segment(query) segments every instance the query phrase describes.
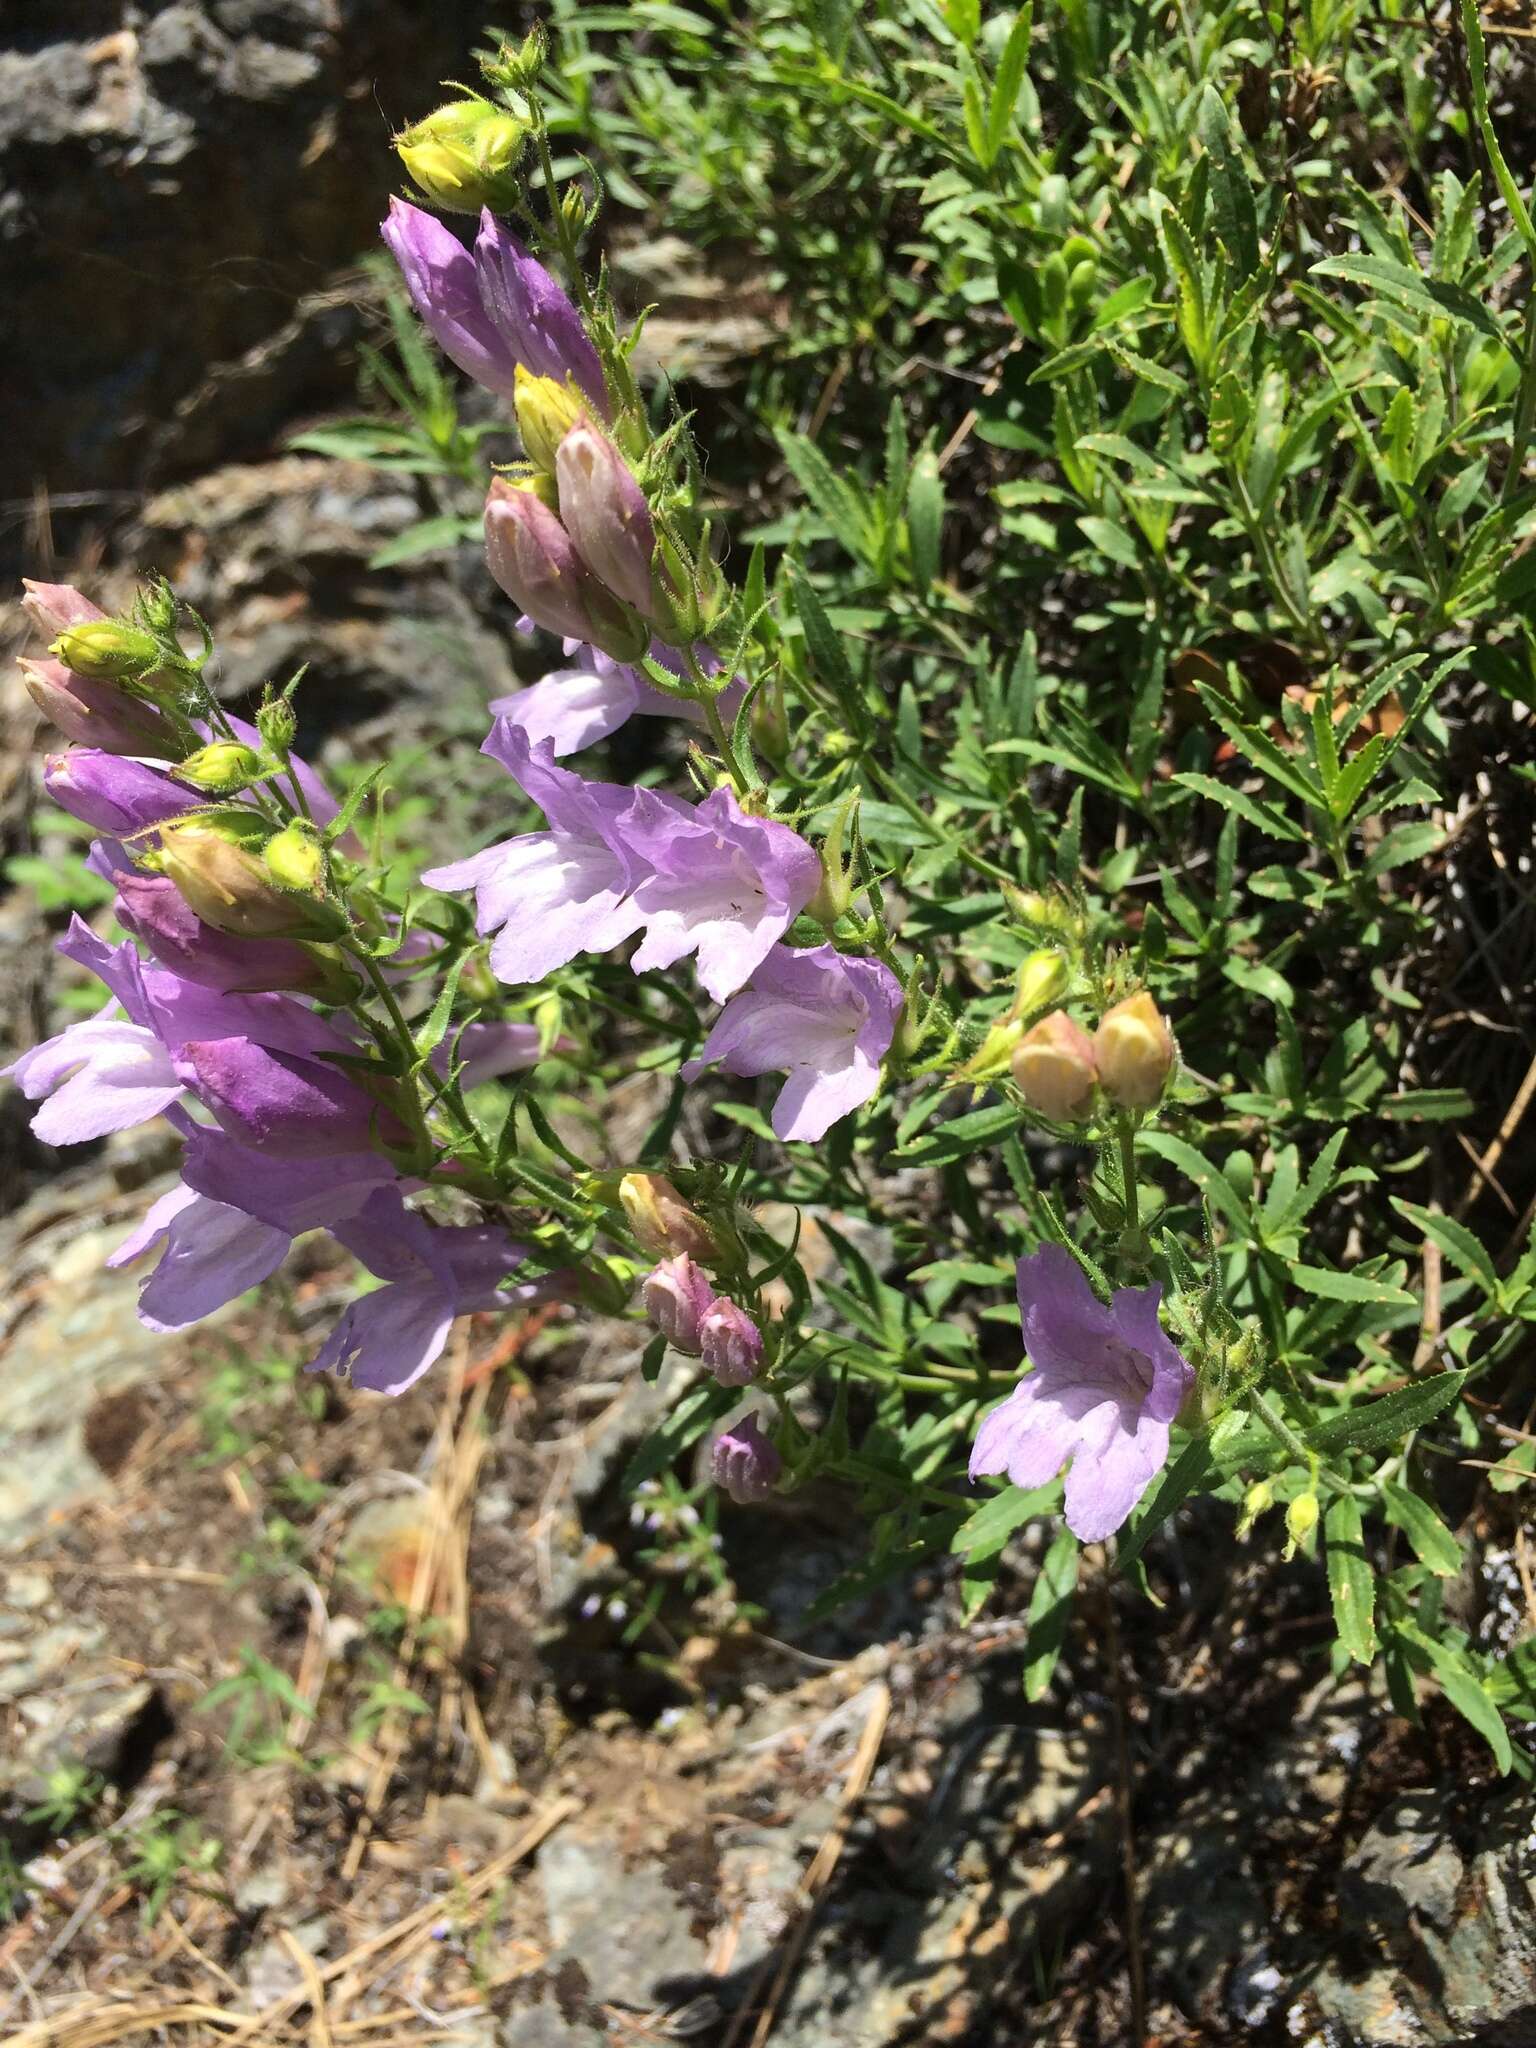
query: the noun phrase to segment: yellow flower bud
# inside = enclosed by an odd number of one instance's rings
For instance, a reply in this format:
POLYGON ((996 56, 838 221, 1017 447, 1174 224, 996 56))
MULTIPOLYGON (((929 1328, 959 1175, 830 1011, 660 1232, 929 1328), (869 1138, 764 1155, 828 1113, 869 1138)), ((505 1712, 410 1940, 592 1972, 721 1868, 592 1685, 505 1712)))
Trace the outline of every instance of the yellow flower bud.
POLYGON ((255 750, 239 742, 215 741, 189 755, 172 770, 176 777, 201 790, 217 795, 234 795, 245 788, 262 773, 262 758, 255 750))
POLYGON ((141 629, 112 618, 89 619, 67 627, 51 644, 49 651, 74 673, 96 680, 121 680, 140 676, 155 663, 159 652, 153 636, 141 629))
POLYGON ((1054 1121, 1069 1122, 1086 1118, 1091 1108, 1096 1077, 1094 1046, 1085 1033, 1064 1011, 1056 1010, 1026 1031, 1012 1054, 1013 1076, 1028 1106, 1054 1121))
POLYGON ((1173 1039, 1151 995, 1143 990, 1109 1010, 1101 1021, 1093 1044, 1100 1079, 1108 1099, 1120 1108, 1149 1109, 1160 1098, 1172 1066, 1174 1051, 1173 1039))
POLYGON ((955 1080, 980 1084, 995 1079, 1009 1069, 1011 1058, 1025 1031, 1021 1020, 1010 1016, 994 1024, 988 1031, 977 1050, 955 1073, 955 1080))
POLYGON ((233 812, 170 820, 158 828, 161 844, 155 863, 174 883, 193 912, 218 930, 250 938, 284 937, 316 939, 333 938, 344 923, 338 912, 319 898, 281 888, 268 873, 261 846, 262 822, 250 813, 233 812))
POLYGON ((317 893, 323 888, 325 873, 324 853, 313 832, 307 826, 295 822, 269 839, 263 849, 263 857, 268 874, 281 888, 317 893))
POLYGON ((633 1172, 623 1175, 617 1193, 631 1227, 642 1248, 657 1257, 685 1254, 706 1263, 718 1255, 719 1245, 708 1223, 689 1206, 668 1176, 653 1173, 633 1172))
POLYGON ((525 451, 530 461, 546 476, 553 476, 559 445, 576 421, 586 416, 586 403, 573 384, 531 374, 521 363, 515 369, 514 407, 525 451))
POLYGON ((427 198, 446 211, 478 214, 483 207, 499 213, 510 209, 519 195, 516 168, 528 134, 527 123, 487 100, 471 97, 447 103, 397 136, 393 144, 409 176, 427 198))
POLYGON ((1273 1489, 1267 1480, 1261 1480, 1250 1487, 1244 1499, 1241 1515, 1235 1531, 1239 1539, 1245 1536, 1259 1517, 1274 1504, 1273 1489))
POLYGON ((1317 1525, 1319 1518, 1319 1503, 1316 1495, 1309 1490, 1293 1499, 1287 1508, 1285 1520, 1288 1540, 1283 1556, 1287 1560, 1293 1556, 1297 1547, 1306 1545, 1317 1525))
POLYGON ((1060 953, 1050 949, 1040 949, 1030 953, 1021 964, 1017 977, 1015 998, 1011 1013, 1014 1019, 1023 1020, 1047 1009, 1064 995, 1070 982, 1070 969, 1066 960, 1060 953))

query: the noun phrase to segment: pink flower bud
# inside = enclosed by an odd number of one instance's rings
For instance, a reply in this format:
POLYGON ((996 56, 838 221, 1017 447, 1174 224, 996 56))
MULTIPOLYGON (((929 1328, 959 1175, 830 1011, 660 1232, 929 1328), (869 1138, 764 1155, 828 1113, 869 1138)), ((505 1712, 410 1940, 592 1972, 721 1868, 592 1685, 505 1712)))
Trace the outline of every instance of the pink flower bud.
POLYGON ((1089 1115, 1096 1078, 1094 1043, 1066 1013, 1058 1010, 1047 1015, 1025 1033, 1012 1052, 1012 1074, 1028 1106, 1058 1123, 1076 1121, 1089 1115))
POLYGON ((704 1364, 722 1386, 737 1387, 749 1384, 757 1375, 762 1361, 763 1339, 757 1324, 738 1304, 725 1296, 714 1300, 700 1322, 700 1349, 704 1364))
POLYGON ((686 1253, 662 1261, 642 1282, 642 1301, 649 1319, 675 1349, 696 1357, 701 1349, 701 1329, 705 1316, 715 1304, 715 1292, 710 1280, 686 1253))
POLYGON ((51 584, 24 578, 22 608, 37 627, 51 639, 71 626, 104 618, 104 612, 73 586, 51 584))
POLYGON ((710 1469, 713 1480, 737 1504, 754 1504, 770 1497, 782 1472, 782 1459, 772 1444, 762 1434, 755 1410, 720 1434, 710 1449, 710 1469))
POLYGON ((490 487, 485 510, 487 561, 494 579, 536 624, 557 635, 595 645, 617 661, 635 661, 649 643, 650 630, 643 620, 617 600, 587 569, 558 516, 543 503, 535 490, 497 477, 490 487))
POLYGON ((555 465, 562 519, 585 565, 624 601, 649 617, 652 613, 652 558, 655 546, 654 528, 644 492, 610 440, 588 421, 579 419, 560 439, 555 465))
POLYGON ((1099 1074, 1107 1097, 1119 1107, 1140 1110, 1152 1107, 1161 1095, 1173 1063, 1174 1045, 1166 1024, 1152 996, 1145 989, 1104 1013, 1093 1043, 1099 1074))
POLYGON ((172 726, 153 705, 132 697, 110 682, 76 675, 57 659, 24 659, 19 663, 26 689, 34 704, 69 740, 112 754, 174 758, 182 749, 172 726))

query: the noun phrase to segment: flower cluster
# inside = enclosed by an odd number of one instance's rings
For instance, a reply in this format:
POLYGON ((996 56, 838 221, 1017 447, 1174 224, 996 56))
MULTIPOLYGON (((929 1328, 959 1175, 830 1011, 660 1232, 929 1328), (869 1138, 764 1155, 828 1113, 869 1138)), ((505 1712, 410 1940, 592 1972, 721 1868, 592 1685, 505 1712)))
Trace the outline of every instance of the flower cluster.
MULTIPOLYGON (((514 203, 528 123, 472 95, 438 110, 397 142, 416 187, 442 210, 480 216, 472 244, 421 206, 395 199, 382 231, 421 318, 450 359, 509 409, 526 459, 491 480, 483 512, 487 562, 527 629, 558 635, 569 664, 496 704, 484 748, 544 823, 427 870, 403 903, 382 892, 346 810, 294 750, 292 691, 267 695, 253 724, 229 715, 207 686, 208 631, 159 585, 125 618, 109 618, 72 587, 30 585, 27 607, 51 637, 48 655, 23 664, 32 698, 72 744, 43 770, 52 799, 96 832, 90 865, 111 885, 120 940, 75 921, 60 950, 107 985, 110 1002, 13 1064, 44 1141, 79 1144, 162 1115, 183 1138, 183 1174, 112 1261, 159 1253, 139 1308, 153 1328, 185 1328, 274 1272, 299 1234, 324 1229, 381 1283, 348 1306, 311 1365, 398 1394, 439 1357, 454 1319, 563 1291, 617 1309, 636 1291, 658 1340, 699 1363, 724 1396, 749 1385, 777 1403, 776 1446, 755 1409, 726 1426, 709 1455, 715 1481, 738 1503, 766 1498, 804 1432, 785 1399, 815 1357, 812 1332, 770 1292, 792 1263, 741 1210, 717 1160, 694 1165, 686 1198, 665 1174, 580 1175, 563 1194, 546 1172, 548 1126, 532 1159, 517 1146, 517 1090, 496 1135, 467 1099, 481 1083, 537 1063, 558 1036, 521 1017, 553 978, 556 1011, 591 959, 630 945, 629 972, 663 979, 687 961, 717 1014, 706 1030, 683 1026, 678 1091, 707 1074, 784 1076, 770 1114, 778 1140, 810 1146, 878 1096, 884 1073, 953 1069, 945 1087, 1012 1079, 1020 1105, 1060 1124, 1087 1118, 1100 1097, 1133 1126, 1164 1092, 1175 1050, 1146 991, 1108 1006, 1093 1039, 1061 1008, 1077 973, 1055 949, 1025 958, 1010 1013, 966 1058, 940 988, 919 1002, 920 963, 900 972, 876 876, 857 836, 855 795, 832 808, 820 849, 806 836, 817 802, 797 804, 756 770, 751 734, 774 729, 771 759, 784 758, 782 678, 750 669, 748 602, 725 591, 672 429, 653 436, 610 311, 584 291, 582 309, 498 215, 514 203), (688 720, 693 794, 592 780, 563 763, 640 712, 688 720)), ((983 1423, 971 1469, 1035 1486, 1068 1463, 1066 1520, 1084 1538, 1119 1527, 1159 1466, 1194 1374, 1159 1326, 1157 1287, 1122 1288, 1106 1307, 1067 1251, 1053 1245, 1019 1265, 1020 1300, 1032 1372, 983 1423)), ((560 209, 555 238, 575 274, 572 215, 560 209)), ((1105 971, 1085 986, 1101 1005, 1127 984, 1105 971)), ((647 988, 621 999, 643 1020, 647 988)))

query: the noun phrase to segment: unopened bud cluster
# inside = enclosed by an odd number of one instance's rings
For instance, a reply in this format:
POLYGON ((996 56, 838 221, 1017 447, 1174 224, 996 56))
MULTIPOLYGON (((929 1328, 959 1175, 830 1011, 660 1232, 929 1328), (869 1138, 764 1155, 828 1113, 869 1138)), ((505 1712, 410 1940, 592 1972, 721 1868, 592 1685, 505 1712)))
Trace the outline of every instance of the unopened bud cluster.
POLYGON ((1100 1097, 1113 1109, 1138 1112, 1150 1109, 1161 1099, 1174 1064, 1174 1040, 1153 998, 1144 989, 1105 1012, 1093 1037, 1063 1010, 1054 1010, 1023 1032, 1011 1054, 1012 1075, 1027 1105, 1052 1121, 1070 1123, 1088 1119, 1100 1097))

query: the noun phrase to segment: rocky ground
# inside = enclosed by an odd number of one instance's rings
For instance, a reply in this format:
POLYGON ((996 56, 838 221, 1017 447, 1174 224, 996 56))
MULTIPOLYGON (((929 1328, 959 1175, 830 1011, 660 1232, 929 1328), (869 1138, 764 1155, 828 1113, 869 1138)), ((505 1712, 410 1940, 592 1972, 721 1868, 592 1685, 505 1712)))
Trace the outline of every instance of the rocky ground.
MULTIPOLYGON (((12 1096, 0 1102, 0 1555, 0 2038, 24 2048, 158 2041, 570 2048, 685 2040, 724 2048, 956 2048, 1220 2043, 1536 2044, 1536 1805, 1440 1706, 1410 1726, 1371 1688, 1330 1672, 1326 1594, 1315 1571, 1236 1548, 1218 1509, 1181 1521, 1148 1560, 1159 1609, 1089 1571, 1051 1695, 1026 1706, 1020 1679, 1031 1554, 1008 1553, 991 1606, 968 1628, 950 1576, 930 1569, 816 1620, 812 1603, 861 1553, 842 1500, 810 1495, 717 1519, 659 1486, 631 1505, 623 1469, 677 1384, 640 1379, 637 1343, 559 1311, 465 1325, 442 1368, 395 1404, 306 1381, 299 1370, 350 1278, 301 1254, 286 1282, 189 1341, 150 1335, 134 1319, 135 1279, 101 1264, 173 1170, 153 1132, 67 1159, 38 1149, 12 1096)), ((12 379, 34 397, 8 441, 6 549, 38 573, 74 573, 111 599, 155 566, 216 621, 230 700, 309 661, 303 745, 335 762, 412 749, 433 812, 432 751, 453 736, 457 777, 514 657, 477 565, 445 555, 386 571, 369 563, 426 509, 414 486, 324 455, 283 452, 287 432, 348 401, 354 341, 376 315, 350 264, 372 235, 384 128, 492 10, 280 0, 135 7, 60 0, 0 49, 0 267, 12 379), (214 289, 208 248, 224 250, 239 290, 214 289)), ((0 1040, 22 1045, 57 1027, 81 993, 55 973, 48 943, 72 907, 92 908, 71 840, 35 807, 36 721, 11 677, 0 683, 0 830, 15 886, 0 901, 0 1040)), ((664 303, 648 344, 716 381, 775 331, 772 304, 708 279, 671 244, 640 265, 664 303)), ((1512 1497, 1478 1490, 1466 1508, 1479 1568, 1459 1590, 1464 1624, 1497 1641, 1536 1622, 1536 1595, 1512 1497)), ((0 612, 0 653, 23 644, 15 608, 0 612)), ((608 1106, 616 1153, 636 1103, 608 1106)))

